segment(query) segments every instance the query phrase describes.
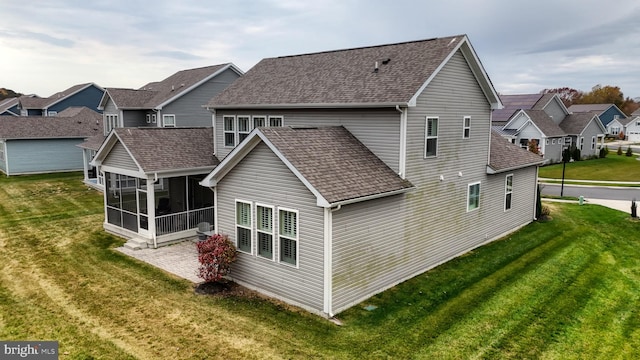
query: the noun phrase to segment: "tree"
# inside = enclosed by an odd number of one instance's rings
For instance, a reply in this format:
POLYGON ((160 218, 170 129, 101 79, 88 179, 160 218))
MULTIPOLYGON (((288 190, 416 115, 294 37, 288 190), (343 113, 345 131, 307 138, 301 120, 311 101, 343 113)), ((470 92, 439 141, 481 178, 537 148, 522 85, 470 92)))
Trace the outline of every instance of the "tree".
POLYGON ((619 87, 615 86, 601 86, 597 85, 589 92, 585 93, 573 103, 575 104, 615 104, 618 108, 622 109, 624 107, 625 99, 623 94, 619 87))
POLYGON ((631 157, 633 155, 631 147, 629 146, 626 151, 625 155, 628 157, 631 157))
POLYGON ((530 139, 528 142, 528 150, 533 153, 538 154, 539 154, 538 143, 539 142, 535 139, 530 139))
POLYGON ((566 107, 570 106, 578 99, 582 96, 583 92, 573 88, 565 87, 560 88, 548 89, 541 90, 543 94, 549 93, 553 93, 558 94, 560 98, 563 102, 566 107))

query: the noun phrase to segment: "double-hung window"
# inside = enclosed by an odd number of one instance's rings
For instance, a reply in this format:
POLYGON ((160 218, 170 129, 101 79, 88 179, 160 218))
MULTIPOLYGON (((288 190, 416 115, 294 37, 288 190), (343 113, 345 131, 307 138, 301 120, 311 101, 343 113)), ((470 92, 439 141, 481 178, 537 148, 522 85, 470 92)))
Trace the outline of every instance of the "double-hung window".
POLYGON ((513 181, 513 174, 510 174, 506 176, 505 181, 505 205, 504 207, 505 211, 511 209, 512 203, 513 181))
POLYGON ((238 130, 238 143, 242 142, 249 134, 251 130, 251 120, 250 116, 237 116, 238 130))
POLYGON ((223 119, 224 147, 232 147, 236 145, 235 138, 235 116, 224 116, 223 119))
POLYGON ((283 117, 281 116, 269 116, 269 127, 282 127, 283 125, 283 117))
POLYGON ((261 127, 265 127, 267 123, 267 118, 264 116, 253 116, 253 127, 256 128, 261 127))
POLYGON ((146 114, 146 123, 150 124, 151 122, 151 114, 146 114))
POLYGON ((471 211, 476 209, 479 207, 480 195, 480 182, 476 182, 478 183, 473 183, 468 185, 467 207, 467 211, 471 211))
POLYGON ((596 137, 594 136, 592 136, 591 149, 594 150, 596 146, 596 137))
POLYGON ((470 125, 471 117, 469 116, 465 116, 463 119, 463 138, 469 138, 470 136, 470 125))
POLYGON ((240 251, 252 254, 252 226, 251 203, 240 201, 236 201, 236 248, 240 251))
POLYGON ((269 259, 273 259, 273 208, 268 206, 260 205, 256 205, 257 229, 257 236, 258 246, 257 255, 269 259))
POLYGON ((425 150, 424 157, 433 157, 437 155, 438 130, 438 117, 427 117, 426 121, 425 138, 425 150))
POLYGON ((279 209, 279 236, 280 258, 280 262, 292 265, 297 266, 298 262, 298 213, 295 211, 279 209))
POLYGON ((162 118, 163 123, 163 127, 176 127, 176 120, 175 115, 171 114, 166 114, 168 115, 163 115, 163 120, 162 118))
POLYGON ((105 119, 106 133, 108 133, 113 129, 119 126, 118 119, 118 115, 116 114, 106 114, 104 115, 105 119))

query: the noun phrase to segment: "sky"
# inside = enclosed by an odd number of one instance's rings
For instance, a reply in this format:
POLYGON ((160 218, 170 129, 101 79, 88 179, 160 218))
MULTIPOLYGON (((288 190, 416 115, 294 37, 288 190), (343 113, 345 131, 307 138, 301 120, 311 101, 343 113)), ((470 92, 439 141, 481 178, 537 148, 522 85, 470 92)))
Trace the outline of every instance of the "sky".
POLYGON ((536 93, 547 88, 569 87, 588 92, 595 85, 619 86, 626 97, 640 98, 640 3, 636 0, 423 0, 419 1, 341 0, 198 0, 122 0, 92 1, 82 0, 30 1, 0 0, 0 86, 22 93, 46 97, 77 84, 92 82, 102 87, 139 88, 152 81, 159 81, 180 70, 231 62, 246 72, 263 58, 351 48, 466 34, 496 89, 501 94, 536 93))

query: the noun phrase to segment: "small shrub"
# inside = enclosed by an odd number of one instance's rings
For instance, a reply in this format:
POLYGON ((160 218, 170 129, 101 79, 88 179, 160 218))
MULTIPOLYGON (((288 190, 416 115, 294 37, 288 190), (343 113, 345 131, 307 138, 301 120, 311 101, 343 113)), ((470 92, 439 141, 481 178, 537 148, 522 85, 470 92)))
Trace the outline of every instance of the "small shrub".
POLYGON ((580 149, 574 146, 572 150, 571 156, 574 161, 580 161, 581 159, 581 154, 580 149))
POLYGON ((605 148, 601 148, 599 152, 599 158, 605 158, 607 154, 607 150, 605 148))
POLYGON ((550 211, 551 212, 549 207, 545 205, 543 205, 541 211, 541 216, 543 217, 547 217, 550 215, 550 211))
POLYGON ((198 276, 208 282, 216 282, 221 280, 229 273, 231 263, 236 260, 236 248, 226 235, 214 234, 205 240, 197 243, 198 257, 200 265, 198 269, 198 276))
POLYGON ((538 142, 536 139, 532 139, 528 141, 528 150, 533 153, 538 154, 539 154, 538 142))
POLYGON ((622 148, 619 146, 617 150, 617 155, 622 155, 623 153, 622 148))
POLYGON ((618 137, 620 140, 624 140, 625 139, 625 135, 623 131, 620 131, 618 135, 618 137))
POLYGON ((633 155, 631 147, 629 146, 626 151, 625 155, 628 157, 631 157, 633 155))

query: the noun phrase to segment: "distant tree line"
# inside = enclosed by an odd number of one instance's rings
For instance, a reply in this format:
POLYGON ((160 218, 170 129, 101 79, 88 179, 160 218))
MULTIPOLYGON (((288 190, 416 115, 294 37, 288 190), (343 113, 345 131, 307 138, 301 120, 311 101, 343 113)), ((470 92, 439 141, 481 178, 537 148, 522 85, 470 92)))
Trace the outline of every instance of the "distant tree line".
POLYGON ((614 104, 628 116, 640 107, 640 103, 628 97, 625 98, 619 87, 615 86, 605 86, 595 85, 590 92, 585 92, 572 88, 566 87, 550 89, 545 89, 540 92, 545 93, 555 93, 559 95, 566 107, 568 107, 574 104, 614 104))
POLYGON ((4 88, 0 88, 0 101, 5 100, 3 99, 9 98, 18 97, 22 95, 21 93, 17 93, 12 90, 4 88))

